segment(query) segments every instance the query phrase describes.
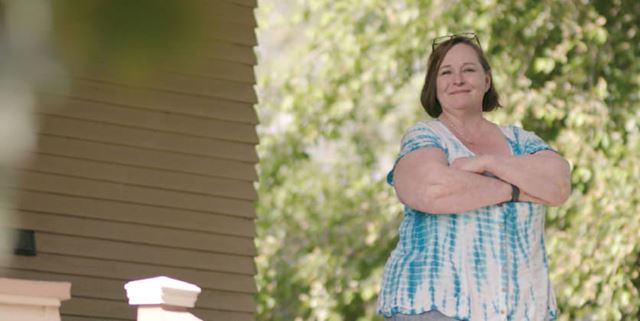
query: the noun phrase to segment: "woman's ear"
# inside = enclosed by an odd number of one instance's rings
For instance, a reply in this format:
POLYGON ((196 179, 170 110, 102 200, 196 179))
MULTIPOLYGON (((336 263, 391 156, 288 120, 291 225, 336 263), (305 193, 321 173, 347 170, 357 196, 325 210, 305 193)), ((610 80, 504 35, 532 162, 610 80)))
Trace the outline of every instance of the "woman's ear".
POLYGON ((491 77, 490 73, 487 73, 485 77, 485 93, 487 93, 491 87, 491 77))

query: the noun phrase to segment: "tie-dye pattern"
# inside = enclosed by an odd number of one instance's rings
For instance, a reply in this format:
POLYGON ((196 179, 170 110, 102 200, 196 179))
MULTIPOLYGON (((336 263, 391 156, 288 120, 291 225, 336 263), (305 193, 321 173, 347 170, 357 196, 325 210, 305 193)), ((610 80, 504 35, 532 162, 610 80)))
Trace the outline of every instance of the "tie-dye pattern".
MULTIPOLYGON (((544 206, 529 202, 509 202, 465 212, 440 215, 429 214, 405 207, 403 220, 399 229, 400 237, 386 264, 378 304, 378 312, 388 317, 397 314, 419 314, 433 309, 459 320, 487 321, 510 320, 548 321, 556 319, 556 306, 554 294, 549 281, 543 235, 544 231, 544 206)), ((410 128, 404 136, 398 159, 419 148, 430 147, 442 149, 450 163, 457 158, 474 155, 438 120, 420 122, 410 128)), ((513 155, 531 154, 543 150, 552 150, 547 144, 534 134, 514 126, 502 126, 501 129, 509 144, 513 155)), ((393 186, 393 168, 387 176, 387 182, 393 186)))

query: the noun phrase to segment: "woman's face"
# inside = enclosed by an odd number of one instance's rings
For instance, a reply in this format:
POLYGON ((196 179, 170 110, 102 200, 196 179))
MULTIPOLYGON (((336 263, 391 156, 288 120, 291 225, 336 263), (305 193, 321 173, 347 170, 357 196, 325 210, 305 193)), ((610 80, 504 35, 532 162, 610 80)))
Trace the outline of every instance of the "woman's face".
POLYGON ((464 44, 457 44, 450 49, 445 56, 438 70, 436 87, 437 91, 437 98, 444 111, 449 109, 454 110, 482 110, 482 102, 484 95, 490 87, 490 77, 484 70, 475 51, 471 46, 464 44))

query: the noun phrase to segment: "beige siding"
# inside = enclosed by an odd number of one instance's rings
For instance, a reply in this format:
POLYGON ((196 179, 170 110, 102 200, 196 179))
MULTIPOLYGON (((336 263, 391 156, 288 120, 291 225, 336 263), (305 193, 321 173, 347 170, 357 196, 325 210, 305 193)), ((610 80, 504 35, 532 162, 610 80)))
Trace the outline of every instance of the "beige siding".
MULTIPOLYGON (((242 157, 249 161, 255 158, 246 145, 258 143, 254 126, 241 124, 236 124, 226 121, 208 120, 212 127, 218 125, 220 129, 197 133, 201 136, 166 131, 174 125, 176 131, 181 130, 191 123, 182 124, 178 121, 170 124, 171 119, 166 120, 161 124, 154 124, 158 129, 151 129, 144 124, 131 125, 136 121, 136 117, 126 118, 118 123, 116 119, 111 122, 89 120, 85 118, 97 117, 97 115, 84 115, 88 112, 83 110, 78 117, 71 118, 67 116, 49 115, 43 115, 40 119, 43 125, 40 132, 44 134, 61 137, 77 137, 89 140, 124 145, 195 155, 209 156, 215 158, 238 158, 242 157)), ((201 131, 202 123, 192 122, 192 131, 201 131)), ((90 109, 96 104, 87 103, 85 108, 90 109)))
POLYGON ((255 204, 257 197, 255 189, 257 156, 255 147, 258 143, 254 68, 256 39, 255 0, 220 0, 205 3, 211 13, 210 32, 196 44, 184 47, 196 50, 186 53, 191 63, 178 65, 165 64, 151 77, 120 79, 99 71, 104 69, 99 63, 89 70, 69 66, 72 76, 69 92, 43 92, 40 96, 38 148, 32 152, 32 160, 22 165, 20 182, 14 187, 20 197, 16 208, 17 220, 0 219, 11 227, 35 231, 37 256, 14 256, 11 261, 0 260, 0 276, 72 282, 72 299, 62 305, 63 321, 135 320, 135 309, 127 305, 124 284, 130 280, 165 275, 196 284, 203 289, 193 313, 205 320, 255 321, 255 204))
POLYGON ((95 258, 39 252, 36 257, 17 257, 13 259, 11 268, 33 271, 47 272, 107 278, 114 278, 124 280, 132 280, 160 275, 164 275, 195 283, 201 287, 207 289, 247 293, 252 293, 256 290, 252 275, 220 272, 182 267, 167 266, 124 261, 108 260, 101 258, 95 258))
MULTIPOLYGON (((74 79, 71 85, 72 91, 67 96, 83 100, 109 104, 112 108, 125 107, 132 110, 136 109, 156 111, 175 115, 192 116, 196 118, 207 118, 233 121, 242 123, 257 124, 257 116, 251 104, 195 95, 183 95, 165 91, 129 87, 120 85, 74 79)), ((61 103, 47 96, 46 106, 57 107, 55 102, 61 103)), ((61 102, 67 104, 67 100, 61 102)))
MULTIPOLYGON (((205 157, 201 155, 193 155, 182 153, 176 153, 137 146, 122 145, 99 141, 88 140, 83 137, 64 137, 42 134, 39 138, 40 145, 37 150, 41 153, 78 158, 83 159, 157 169, 176 172, 181 172, 207 176, 233 178, 247 180, 252 180, 257 178, 255 171, 254 163, 242 162, 232 159, 205 157)), ((219 150, 220 154, 226 153, 219 150)))
MULTIPOLYGON (((86 237, 120 241, 132 243, 162 246, 169 248, 173 248, 204 251, 215 253, 252 256, 256 254, 254 243, 250 238, 239 236, 209 233, 200 231, 194 231, 163 227, 109 221, 55 214, 20 210, 21 220, 16 221, 13 225, 18 228, 29 228, 44 233, 51 233, 77 237, 86 237)), ((45 242, 46 237, 42 236, 37 240, 39 244, 45 242)), ((46 247, 51 244, 42 244, 46 247)), ((38 247, 43 250, 43 246, 38 247)))
POLYGON ((38 171, 82 178, 149 187, 154 187, 177 191, 190 192, 205 195, 218 196, 243 199, 252 201, 256 199, 256 194, 251 182, 243 180, 166 171, 90 160, 79 159, 70 157, 41 154, 33 156, 33 161, 25 166, 26 170, 38 171))
POLYGON ((21 210, 37 213, 68 216, 80 218, 104 220, 105 217, 111 222, 127 223, 202 232, 245 237, 252 237, 256 235, 252 219, 239 217, 171 208, 156 207, 148 205, 130 203, 92 198, 81 197, 52 193, 33 191, 24 189, 20 191, 23 201, 20 205, 21 210))
MULTIPOLYGON (((167 190, 159 188, 143 187, 131 184, 125 184, 121 183, 41 172, 25 171, 22 174, 22 183, 20 187, 28 190, 63 194, 81 197, 103 199, 138 204, 144 204, 159 207, 181 209, 202 212, 208 212, 248 218, 254 218, 254 203, 246 200, 224 197, 218 197, 187 192, 167 190)), ((31 202, 26 199, 22 203, 31 202)))
POLYGON ((257 100, 253 87, 250 83, 216 79, 210 77, 206 77, 193 75, 184 75, 176 73, 159 71, 154 79, 143 78, 127 81, 112 77, 107 74, 95 73, 73 75, 78 79, 97 82, 103 82, 115 85, 130 86, 134 88, 138 88, 162 91, 166 91, 172 93, 186 95, 195 95, 206 96, 234 101, 255 104, 257 100))
POLYGON ((257 60, 254 54, 246 50, 246 45, 238 44, 229 42, 229 43, 213 39, 212 43, 200 44, 203 54, 210 58, 215 58, 249 64, 256 64, 257 60))

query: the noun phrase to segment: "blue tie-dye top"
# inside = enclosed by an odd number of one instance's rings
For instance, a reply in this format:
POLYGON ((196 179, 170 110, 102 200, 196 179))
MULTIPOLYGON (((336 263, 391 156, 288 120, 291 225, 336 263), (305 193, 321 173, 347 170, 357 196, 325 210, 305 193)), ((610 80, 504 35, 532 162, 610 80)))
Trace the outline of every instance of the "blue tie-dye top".
MULTIPOLYGON (((386 263, 378 303, 378 312, 386 316, 398 314, 418 314, 435 309, 446 315, 459 320, 482 321, 496 320, 531 321, 556 320, 556 307, 555 298, 548 277, 548 269, 543 235, 544 229, 544 206, 529 202, 508 202, 503 204, 488 206, 465 212, 439 215, 421 212, 405 206, 404 217, 399 230, 399 241, 386 263)), ((439 120, 418 122, 405 133, 398 159, 419 148, 430 147, 442 150, 450 163, 460 157, 475 156, 439 120)), ((514 126, 500 126, 514 156, 552 149, 533 133, 514 126)), ((393 168, 386 179, 393 186, 393 168)))

